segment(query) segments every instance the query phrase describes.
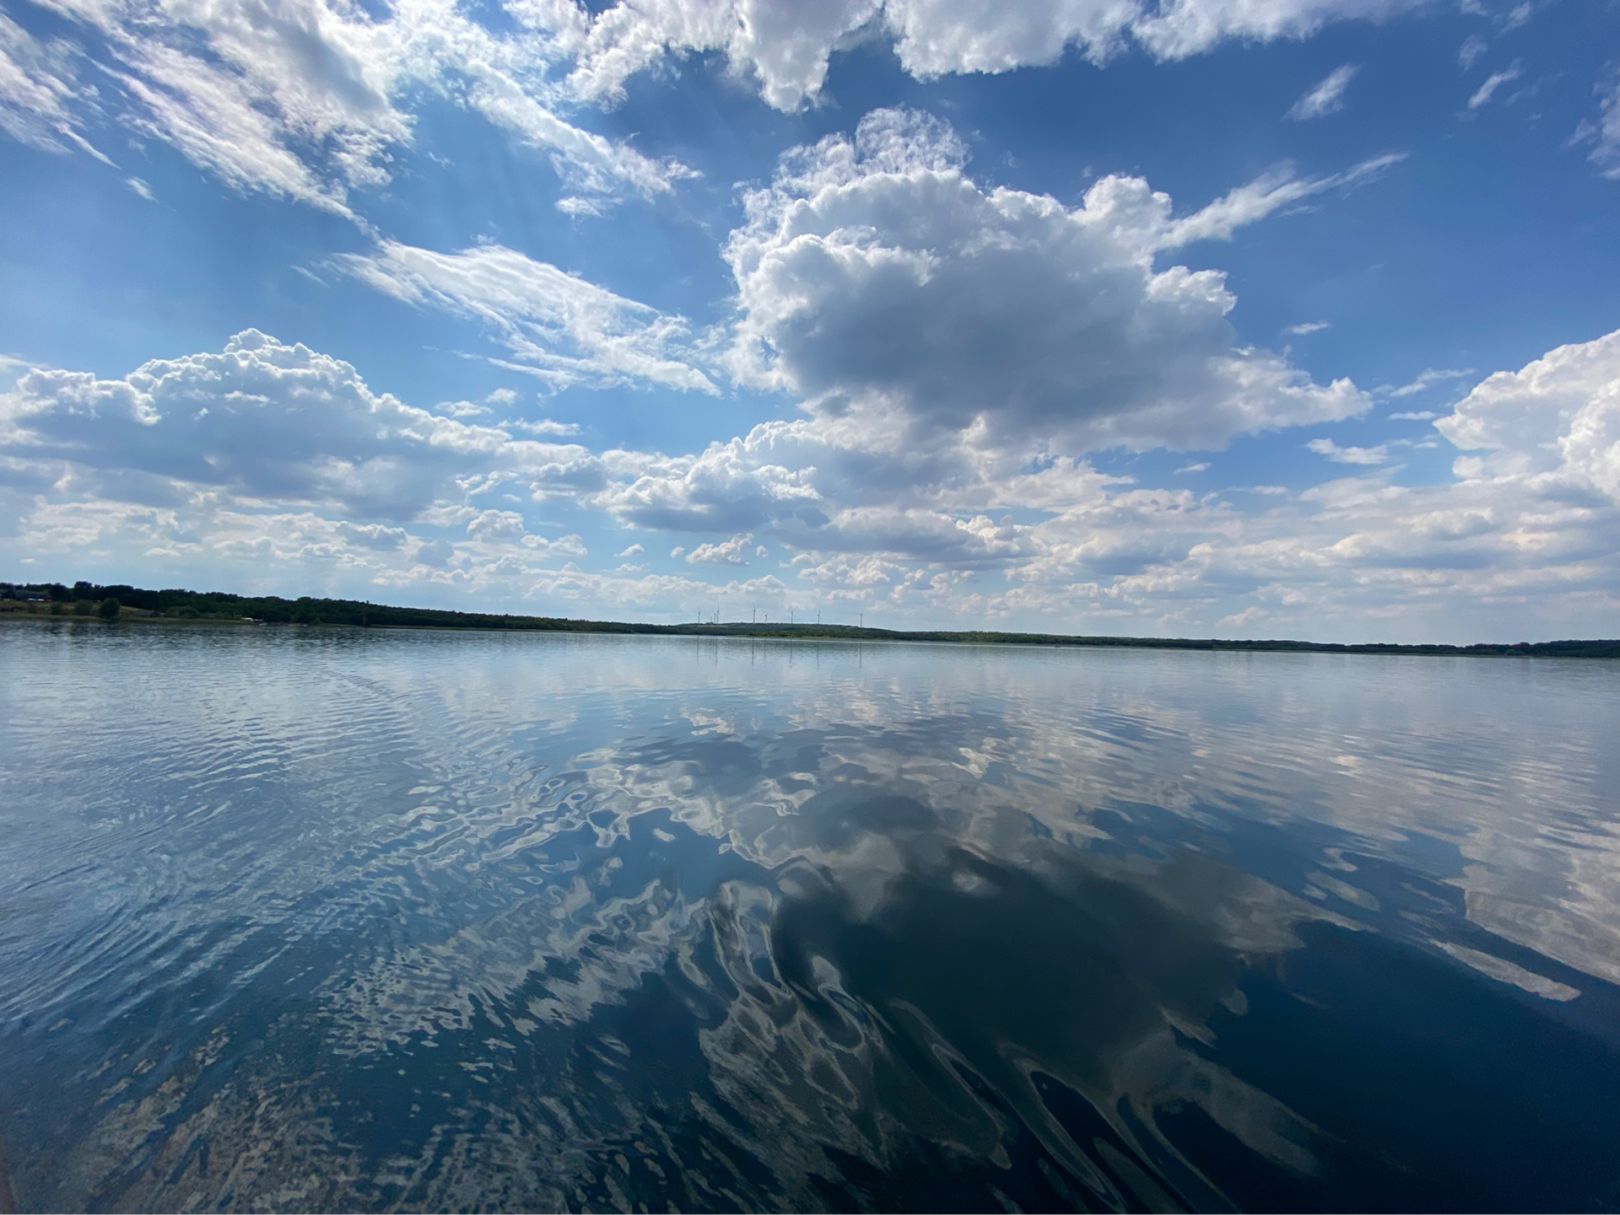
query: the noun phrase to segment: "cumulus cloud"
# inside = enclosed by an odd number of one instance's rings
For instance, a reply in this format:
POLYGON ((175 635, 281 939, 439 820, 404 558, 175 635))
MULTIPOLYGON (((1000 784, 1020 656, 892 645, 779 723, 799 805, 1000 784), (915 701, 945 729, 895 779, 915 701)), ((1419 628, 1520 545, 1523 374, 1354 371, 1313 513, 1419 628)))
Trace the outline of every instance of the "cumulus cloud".
POLYGON ((466 529, 468 535, 474 539, 490 543, 520 543, 527 534, 522 515, 515 511, 486 509, 477 513, 467 524, 466 529))
POLYGON ((1416 0, 1274 0, 1265 4, 1234 4, 1219 0, 1103 0, 1079 5, 1066 0, 1029 0, 1016 4, 986 4, 979 0, 832 0, 803 9, 749 0, 714 0, 696 5, 667 0, 627 0, 583 18, 570 9, 570 28, 578 38, 577 60, 568 80, 578 95, 596 99, 620 96, 627 79, 676 55, 722 52, 733 74, 751 81, 767 103, 781 110, 795 110, 820 98, 833 55, 870 38, 890 42, 902 67, 918 80, 963 73, 997 73, 1056 62, 1071 51, 1100 66, 1135 45, 1159 60, 1174 60, 1202 53, 1227 40, 1258 41, 1307 36, 1330 22, 1355 19, 1379 20, 1418 6, 1416 0))
MULTIPOLYGON (((216 352, 150 362, 119 379, 17 365, 17 386, 0 397, 0 493, 17 528, 0 538, 7 562, 66 558, 92 574, 101 553, 138 553, 166 578, 199 569, 242 586, 360 593, 378 587, 499 599, 543 612, 686 615, 717 595, 788 608, 825 604, 903 610, 909 620, 1006 622, 1023 627, 1207 633, 1223 620, 1263 620, 1270 631, 1319 636, 1347 630, 1413 638, 1444 617, 1449 635, 1596 630, 1620 605, 1620 333, 1557 349, 1517 370, 1490 375, 1438 422, 1438 434, 1459 448, 1454 479, 1403 487, 1363 449, 1313 441, 1327 459, 1352 461, 1320 485, 1196 493, 1099 473, 1077 457, 987 455, 966 436, 926 450, 894 431, 880 444, 853 412, 761 424, 746 436, 690 457, 544 443, 419 409, 371 389, 350 365, 250 331, 216 352), (709 533, 674 548, 679 574, 584 567, 591 557, 578 533, 553 538, 522 489, 558 485, 567 476, 592 487, 569 492, 574 508, 709 533), (785 550, 787 576, 711 585, 707 580, 759 558, 760 549, 785 550), (724 526, 749 513, 761 524, 724 526)), ((633 543, 609 563, 646 555, 633 543)))
POLYGON ((1358 65, 1346 64, 1339 67, 1301 96, 1289 110, 1286 116, 1296 121, 1305 121, 1325 116, 1343 109, 1345 93, 1359 70, 1358 65))
POLYGON ((1558 443, 1567 470, 1584 479, 1614 500, 1620 501, 1620 376, 1595 390, 1590 400, 1571 418, 1568 430, 1559 436, 1558 443))
POLYGON ((1484 466, 1494 475, 1556 471, 1579 478, 1613 497, 1620 497, 1620 347, 1619 331, 1589 342, 1559 347, 1515 372, 1501 371, 1486 378, 1455 406, 1452 414, 1434 423, 1443 436, 1463 451, 1486 453, 1484 466))
POLYGON ((41 367, 20 368, 14 386, 0 394, 0 498, 18 525, 0 538, 0 555, 10 562, 123 560, 140 553, 149 568, 179 578, 230 578, 243 587, 302 593, 324 588, 352 595, 392 585, 524 597, 541 570, 590 555, 581 535, 537 535, 523 512, 480 504, 481 496, 589 455, 576 446, 545 443, 423 410, 371 389, 351 364, 250 329, 232 338, 222 350, 147 362, 119 379, 41 367))
POLYGON ((626 79, 661 62, 666 56, 708 51, 724 51, 734 73, 751 79, 767 103, 784 110, 795 109, 820 93, 832 54, 856 42, 881 8, 881 0, 832 0, 805 7, 737 0, 690 4, 674 0, 652 0, 609 7, 590 17, 568 82, 578 97, 612 100, 622 95, 626 79))
MULTIPOLYGON (((716 385, 692 364, 686 321, 602 288, 578 276, 499 245, 478 246, 446 254, 385 239, 371 253, 340 255, 335 262, 343 271, 371 286, 411 305, 430 306, 478 321, 505 345, 516 361, 507 365, 529 373, 556 389, 583 383, 599 386, 632 382, 713 393, 716 385)), ((565 433, 559 424, 531 423, 530 428, 555 434, 565 433)))
POLYGON ((720 542, 700 544, 685 554, 684 560, 689 564, 715 564, 740 566, 748 564, 749 551, 755 541, 751 533, 742 533, 720 542))
POLYGON ((795 468, 778 462, 771 449, 774 427, 760 427, 745 438, 712 444, 696 457, 634 456, 620 452, 611 459, 622 479, 596 496, 592 502, 633 526, 652 529, 732 532, 738 528, 756 529, 797 515, 824 522, 817 502, 820 496, 813 483, 815 464, 794 462, 795 468))
POLYGON ((1157 254, 1193 240, 1222 237, 1300 197, 1369 176, 1369 167, 1309 182, 1275 173, 1183 218, 1173 216, 1170 199, 1135 177, 1104 177, 1075 209, 1047 196, 982 186, 967 174, 962 142, 939 120, 909 111, 878 111, 863 119, 852 138, 837 135, 788 154, 771 186, 747 195, 747 223, 732 234, 725 252, 738 286, 736 368, 745 379, 794 392, 823 417, 856 411, 900 416, 917 438, 964 433, 985 447, 1027 444, 1039 435, 1055 447, 1217 448, 1238 433, 1348 417, 1366 408, 1367 398, 1346 379, 1322 386, 1274 352, 1238 345, 1227 317, 1235 301, 1220 272, 1154 264, 1157 254))
POLYGON ((0 401, 0 447, 33 460, 63 461, 82 467, 84 477, 152 478, 160 485, 224 491, 245 499, 337 505, 353 516, 411 517, 434 502, 461 475, 509 464, 513 469, 538 467, 575 449, 514 439, 504 431, 471 425, 407 405, 389 394, 373 392, 351 364, 250 329, 233 337, 221 351, 150 361, 121 379, 101 379, 87 372, 30 369, 0 401))

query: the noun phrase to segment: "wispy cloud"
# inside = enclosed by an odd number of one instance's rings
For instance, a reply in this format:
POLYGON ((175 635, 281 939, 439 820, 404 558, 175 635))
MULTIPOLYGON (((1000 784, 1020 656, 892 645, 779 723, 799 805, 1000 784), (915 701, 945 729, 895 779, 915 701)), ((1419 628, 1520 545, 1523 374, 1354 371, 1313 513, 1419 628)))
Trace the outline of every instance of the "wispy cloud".
POLYGON ((1287 117, 1297 122, 1318 118, 1343 109, 1346 90, 1359 71, 1359 65, 1345 64, 1337 68, 1298 99, 1287 113, 1287 117))
POLYGON ((1594 118, 1583 119, 1565 145, 1571 147, 1589 143, 1588 159, 1605 178, 1620 179, 1620 74, 1615 74, 1609 79, 1598 84, 1594 89, 1599 98, 1599 114, 1594 118))
POLYGON ((1522 77, 1522 64, 1516 59, 1510 66, 1489 76, 1469 98, 1467 105, 1468 111, 1476 111, 1488 104, 1502 86, 1522 77))
POLYGON ((94 90, 80 84, 76 77, 76 62, 70 48, 63 43, 41 42, 0 11, 0 133, 47 152, 68 153, 75 146, 109 166, 113 162, 88 142, 82 132, 86 114, 95 112, 94 90))
POLYGON ((554 29, 544 38, 523 23, 497 31, 450 3, 401 4, 374 18, 357 5, 325 2, 167 4, 154 0, 101 4, 64 0, 46 4, 67 19, 62 37, 42 42, 0 13, 0 132, 49 151, 79 150, 111 164, 82 134, 91 118, 106 118, 172 146, 195 165, 237 191, 266 193, 338 214, 370 230, 353 203, 356 191, 387 186, 398 157, 414 145, 417 109, 434 95, 451 100, 543 153, 567 191, 559 204, 570 216, 600 215, 626 193, 652 199, 697 173, 674 160, 647 157, 622 140, 584 129, 561 115, 560 86, 551 76, 572 45, 554 29), (117 87, 101 91, 79 78, 88 64, 117 87))
POLYGON ((1341 172, 1318 178, 1300 178, 1287 166, 1263 175, 1230 191, 1196 212, 1167 225, 1159 244, 1161 249, 1172 249, 1198 240, 1230 238, 1237 229, 1265 218, 1279 210, 1310 197, 1338 188, 1349 188, 1368 183, 1408 157, 1406 152, 1393 152, 1367 159, 1341 172))
POLYGON ((1376 389, 1378 395, 1398 399, 1414 396, 1438 385, 1468 378, 1477 374, 1472 368, 1427 368, 1406 384, 1391 388, 1376 389))
POLYGON ((1336 463, 1365 466, 1381 465, 1388 460, 1388 445, 1379 445, 1370 447, 1352 446, 1343 446, 1328 438, 1320 438, 1307 441, 1306 448, 1336 463))
POLYGON ((1309 321, 1287 326, 1283 332, 1295 336, 1305 336, 1326 330, 1331 327, 1331 323, 1327 321, 1309 321))
POLYGON ((372 253, 342 255, 334 261, 339 269, 380 291, 417 306, 428 306, 478 321, 512 353, 515 360, 498 363, 534 375, 557 390, 579 384, 645 383, 712 393, 715 385, 690 361, 686 321, 612 292, 560 268, 499 245, 477 246, 449 254, 391 241, 382 241, 372 253))

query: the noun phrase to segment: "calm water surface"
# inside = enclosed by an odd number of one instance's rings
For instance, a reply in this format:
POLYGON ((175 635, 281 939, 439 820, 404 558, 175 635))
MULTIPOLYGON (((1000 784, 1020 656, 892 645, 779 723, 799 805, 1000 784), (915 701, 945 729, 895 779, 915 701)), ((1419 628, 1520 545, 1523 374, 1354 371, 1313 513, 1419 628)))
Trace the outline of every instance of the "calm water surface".
POLYGON ((41 623, 0 625, 0 1138, 23 1209, 382 1208, 1620 1208, 1620 663, 1101 651, 41 623))

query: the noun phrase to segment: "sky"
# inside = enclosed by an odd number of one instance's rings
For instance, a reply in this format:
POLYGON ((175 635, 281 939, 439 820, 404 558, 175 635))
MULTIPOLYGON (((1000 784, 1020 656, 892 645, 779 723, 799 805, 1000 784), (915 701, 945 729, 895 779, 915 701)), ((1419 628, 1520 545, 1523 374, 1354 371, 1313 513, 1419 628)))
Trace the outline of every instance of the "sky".
POLYGON ((1620 635, 1620 10, 1612 2, 1471 0, 620 0, 0 0, 0 579, 115 582, 620 620, 762 619, 1109 634, 1456 642, 1620 635))

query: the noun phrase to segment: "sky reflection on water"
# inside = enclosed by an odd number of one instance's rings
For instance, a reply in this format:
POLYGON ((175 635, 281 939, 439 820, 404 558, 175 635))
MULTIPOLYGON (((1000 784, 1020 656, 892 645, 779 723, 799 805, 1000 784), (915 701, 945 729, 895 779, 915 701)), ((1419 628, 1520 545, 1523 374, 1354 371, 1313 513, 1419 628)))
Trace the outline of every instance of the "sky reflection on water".
POLYGON ((664 639, 116 627, 65 623, 0 629, 0 889, 0 1134, 24 1208, 1272 1208, 1612 1208, 1620 1204, 1620 803, 1620 665, 1607 663, 765 643, 664 639))

